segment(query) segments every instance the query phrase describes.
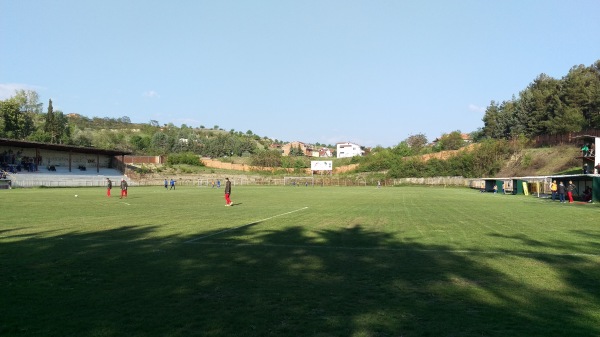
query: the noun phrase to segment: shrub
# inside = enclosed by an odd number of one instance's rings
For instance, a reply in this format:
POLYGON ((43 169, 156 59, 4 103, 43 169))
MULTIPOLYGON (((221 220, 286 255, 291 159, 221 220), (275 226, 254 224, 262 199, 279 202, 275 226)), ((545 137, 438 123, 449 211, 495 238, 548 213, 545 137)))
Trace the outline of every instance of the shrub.
POLYGON ((268 150, 266 151, 260 151, 251 156, 250 162, 252 166, 273 167, 280 167, 282 164, 282 156, 280 152, 275 150, 268 150))
POLYGON ((204 166, 204 165, 201 161, 198 155, 192 153, 186 152, 188 153, 175 153, 168 156, 167 161, 167 165, 186 164, 196 166, 204 166))
POLYGON ((526 168, 530 166, 532 163, 532 158, 531 154, 525 154, 523 157, 522 162, 522 166, 526 168))
POLYGON ((362 170, 375 168, 380 169, 387 165, 391 165, 387 175, 390 178, 421 177, 446 176, 480 177, 487 176, 492 176, 501 170, 502 162, 522 146, 519 142, 511 142, 504 140, 490 140, 481 143, 472 152, 462 152, 446 160, 432 159, 428 161, 422 161, 418 159, 413 159, 403 160, 397 157, 393 159, 379 160, 368 161, 361 165, 362 170))
POLYGON ((153 172, 153 170, 149 167, 145 165, 142 165, 142 166, 136 169, 135 171, 140 174, 148 174, 153 172))

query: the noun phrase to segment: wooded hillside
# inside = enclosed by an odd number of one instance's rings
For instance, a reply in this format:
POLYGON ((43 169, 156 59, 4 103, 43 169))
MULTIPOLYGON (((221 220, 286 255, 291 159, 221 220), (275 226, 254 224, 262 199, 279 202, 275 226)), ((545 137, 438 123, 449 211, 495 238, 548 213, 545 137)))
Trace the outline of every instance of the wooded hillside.
MULTIPOLYGON (((500 103, 493 101, 487 108, 483 117, 483 127, 471 133, 466 142, 463 133, 458 130, 443 134, 432 144, 423 133, 411 135, 390 148, 377 147, 369 150, 365 157, 355 157, 350 160, 350 164, 359 164, 359 172, 385 172, 387 177, 417 177, 459 175, 467 177, 492 176, 509 170, 502 165, 505 161, 521 163, 521 170, 528 172, 545 161, 531 153, 519 154, 533 143, 527 141, 541 135, 558 135, 590 128, 600 129, 600 60, 589 66, 580 65, 572 67, 568 74, 558 80, 542 73, 517 95, 500 103), (474 149, 446 159, 435 158, 425 161, 416 158, 420 156, 447 150, 456 150, 468 145, 472 141, 478 144, 474 149)), ((309 166, 310 162, 301 151, 288 158, 282 158, 281 151, 274 149, 273 145, 282 145, 284 141, 256 135, 251 131, 224 130, 217 125, 212 127, 163 124, 153 120, 148 123, 131 123, 130 118, 87 117, 77 114, 65 114, 61 111, 55 111, 50 99, 45 113, 37 92, 20 90, 12 97, 0 102, 0 137, 24 140, 128 151, 138 155, 165 155, 188 162, 198 156, 217 158, 247 157, 251 165, 258 166, 296 168, 300 170, 309 166)), ((574 163, 555 166, 560 169, 574 163)), ((334 147, 315 142, 316 146, 334 147)))

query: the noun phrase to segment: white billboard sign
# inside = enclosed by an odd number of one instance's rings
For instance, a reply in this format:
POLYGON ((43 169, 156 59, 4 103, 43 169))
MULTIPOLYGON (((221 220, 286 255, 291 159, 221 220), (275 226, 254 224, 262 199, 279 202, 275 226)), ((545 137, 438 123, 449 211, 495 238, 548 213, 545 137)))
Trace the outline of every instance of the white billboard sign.
POLYGON ((318 170, 327 171, 332 171, 332 161, 311 161, 311 170, 314 171, 320 171, 318 170))

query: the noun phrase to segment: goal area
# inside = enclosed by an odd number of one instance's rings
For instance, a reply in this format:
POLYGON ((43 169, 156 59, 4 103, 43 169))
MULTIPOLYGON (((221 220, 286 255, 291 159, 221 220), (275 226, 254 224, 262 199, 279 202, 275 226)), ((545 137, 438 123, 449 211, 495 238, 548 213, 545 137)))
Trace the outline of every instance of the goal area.
POLYGON ((284 177, 284 185, 287 186, 314 186, 314 177, 296 177, 292 176, 290 177, 284 177))

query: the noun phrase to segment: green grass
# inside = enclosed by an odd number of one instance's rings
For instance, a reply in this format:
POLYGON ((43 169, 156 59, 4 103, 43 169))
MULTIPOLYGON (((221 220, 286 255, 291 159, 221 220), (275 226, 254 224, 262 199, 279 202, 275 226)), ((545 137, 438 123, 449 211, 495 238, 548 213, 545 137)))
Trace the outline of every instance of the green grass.
POLYGON ((223 190, 189 187, 166 192, 162 187, 131 187, 129 199, 107 198, 102 188, 24 189, 2 191, 2 212, 0 216, 0 336, 375 336, 600 336, 600 208, 596 205, 567 205, 531 197, 484 194, 470 189, 409 187, 375 189, 371 187, 261 187, 233 186, 234 207, 224 207, 223 190))

